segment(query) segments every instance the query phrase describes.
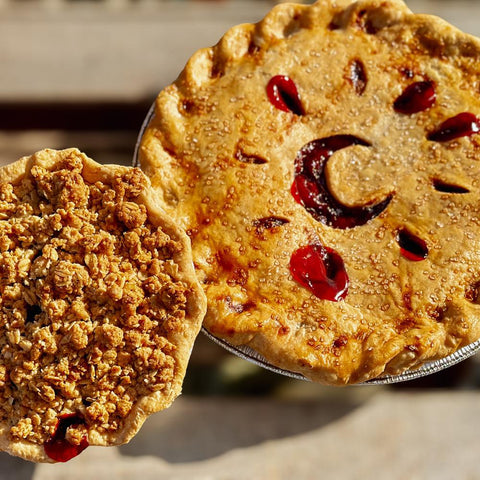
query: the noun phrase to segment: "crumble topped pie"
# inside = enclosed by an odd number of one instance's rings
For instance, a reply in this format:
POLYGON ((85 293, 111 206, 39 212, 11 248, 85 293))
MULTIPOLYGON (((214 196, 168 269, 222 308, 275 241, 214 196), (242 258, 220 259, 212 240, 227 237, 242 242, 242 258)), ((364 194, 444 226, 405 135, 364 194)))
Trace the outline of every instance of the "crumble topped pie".
POLYGON ((399 0, 320 0, 313 5, 280 4, 259 23, 232 27, 215 47, 199 50, 189 61, 178 79, 159 94, 152 119, 142 138, 138 161, 161 195, 163 208, 186 229, 192 241, 194 262, 209 303, 204 325, 209 332, 233 345, 247 345, 277 367, 299 373, 315 381, 340 385, 365 381, 386 374, 395 375, 451 353, 480 337, 480 154, 479 41, 432 16, 415 15, 399 0))
POLYGON ((0 449, 33 461, 67 461, 89 445, 110 445, 124 443, 134 436, 148 415, 169 406, 180 391, 192 345, 200 327, 205 308, 204 296, 194 274, 188 238, 160 210, 149 181, 139 169, 98 164, 75 149, 61 151, 45 150, 0 169, 0 391, 0 449))

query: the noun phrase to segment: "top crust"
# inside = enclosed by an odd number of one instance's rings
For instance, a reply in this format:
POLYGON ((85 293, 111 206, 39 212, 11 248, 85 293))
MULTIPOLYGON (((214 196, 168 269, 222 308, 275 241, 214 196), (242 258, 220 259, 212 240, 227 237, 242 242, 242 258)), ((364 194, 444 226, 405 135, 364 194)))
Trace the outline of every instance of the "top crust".
POLYGON ((297 372, 317 382, 342 385, 417 368, 425 362, 443 357, 480 337, 478 286, 480 279, 479 165, 479 136, 474 134, 440 142, 429 137, 443 122, 465 111, 478 118, 480 107, 478 92, 480 42, 435 17, 412 14, 402 1, 320 1, 310 6, 280 4, 257 25, 241 25, 229 30, 216 46, 195 52, 177 81, 159 94, 154 115, 142 139, 138 160, 162 198, 164 208, 189 232, 197 274, 210 301, 204 325, 212 334, 236 345, 248 345, 278 367, 297 372), (385 209, 362 225, 340 229, 318 220, 290 192, 295 179, 295 161, 305 144, 339 135, 353 136, 363 142, 333 153, 325 169, 325 181, 336 202, 351 208, 390 199, 385 209), (346 298, 337 302, 321 299, 293 279, 289 266, 294 251, 309 244, 332 248, 343 260, 350 282, 346 298), (304 110, 302 115, 276 108, 267 96, 267 84, 276 75, 288 76, 295 84, 304 110), (405 115, 394 110, 394 102, 414 82, 427 82, 435 87, 436 103, 417 113, 405 115), (402 254, 401 235, 424 242, 429 254, 425 260, 413 261, 402 254))
POLYGON ((189 356, 205 311, 205 298, 193 271, 189 241, 185 234, 172 223, 161 209, 147 179, 138 169, 98 164, 75 149, 61 151, 45 150, 0 169, 0 346, 3 354, 0 363, 0 449, 32 461, 53 462, 43 447, 52 439, 61 419, 74 413, 80 420, 66 430, 65 436, 72 445, 115 445, 127 442, 134 436, 148 415, 168 407, 180 392, 189 356))

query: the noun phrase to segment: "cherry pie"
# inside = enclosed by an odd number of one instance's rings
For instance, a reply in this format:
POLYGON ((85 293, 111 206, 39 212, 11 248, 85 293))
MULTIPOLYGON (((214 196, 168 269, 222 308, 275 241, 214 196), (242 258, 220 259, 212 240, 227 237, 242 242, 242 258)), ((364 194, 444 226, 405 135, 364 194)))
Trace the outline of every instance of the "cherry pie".
POLYGON ((189 61, 177 81, 159 93, 154 115, 143 137, 139 154, 140 164, 161 196, 163 207, 190 235, 196 271, 209 301, 204 325, 210 333, 234 345, 247 345, 276 366, 327 384, 349 384, 420 367, 424 362, 442 358, 480 337, 480 126, 479 67, 480 42, 433 16, 413 15, 401 0, 320 0, 313 5, 278 4, 260 23, 234 26, 215 47, 199 50, 189 61))

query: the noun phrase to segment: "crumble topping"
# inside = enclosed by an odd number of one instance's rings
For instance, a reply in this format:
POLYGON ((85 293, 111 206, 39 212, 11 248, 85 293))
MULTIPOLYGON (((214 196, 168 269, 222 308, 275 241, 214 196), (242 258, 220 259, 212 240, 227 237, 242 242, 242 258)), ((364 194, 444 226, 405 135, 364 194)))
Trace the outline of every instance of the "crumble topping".
POLYGON ((22 439, 42 445, 54 434, 60 416, 75 412, 83 417, 85 424, 73 425, 67 430, 67 440, 78 445, 87 431, 92 429, 105 434, 119 430, 136 401, 142 397, 168 388, 175 373, 174 346, 170 340, 173 334, 181 330, 186 308, 185 286, 174 278, 178 268, 171 258, 183 248, 159 228, 148 222, 146 206, 135 201, 148 184, 139 169, 131 169, 107 183, 99 181, 91 184, 82 177, 83 162, 77 155, 71 154, 63 158, 51 170, 36 164, 18 183, 0 185, 0 366, 0 422, 9 425, 12 440, 22 439))

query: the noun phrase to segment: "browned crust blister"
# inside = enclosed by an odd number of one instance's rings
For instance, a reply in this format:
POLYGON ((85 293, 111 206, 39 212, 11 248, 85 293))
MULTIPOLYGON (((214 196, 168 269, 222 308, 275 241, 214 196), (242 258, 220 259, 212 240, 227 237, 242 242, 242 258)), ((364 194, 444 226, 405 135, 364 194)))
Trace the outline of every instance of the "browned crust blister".
POLYGON ((480 337, 478 287, 480 273, 478 209, 479 204, 477 135, 443 143, 428 141, 428 134, 445 120, 465 110, 479 116, 480 106, 477 92, 479 41, 433 16, 415 15, 399 0, 338 1, 322 0, 311 6, 288 4, 277 5, 259 24, 234 26, 214 47, 200 50, 192 56, 177 81, 159 93, 154 116, 144 134, 139 154, 141 166, 159 192, 164 207, 190 234, 198 276, 210 302, 204 325, 214 335, 236 345, 248 345, 277 367, 300 373, 316 381, 333 384, 354 383, 419 367, 425 362, 443 357, 480 337), (328 184, 342 203, 353 206, 391 196, 389 206, 376 218, 357 228, 338 230, 315 220, 291 195, 295 157, 305 143, 337 134, 355 135, 369 143, 368 155, 362 146, 351 147, 353 158, 341 152, 328 164, 328 184), (337 303, 320 300, 292 279, 288 266, 294 249, 317 242, 335 249, 343 259, 351 281, 346 300, 337 303), (412 116, 395 113, 393 103, 410 83, 427 80, 435 85, 438 100, 432 108, 412 116), (306 114, 279 111, 267 100, 266 85, 274 75, 288 75, 296 84, 306 114), (400 256, 398 236, 404 229, 425 240, 430 251, 426 261, 412 262, 400 256), (443 192, 433 187, 440 181, 462 185, 466 193, 443 192), (266 218, 274 228, 258 228, 266 218))
POLYGON ((98 164, 75 149, 61 151, 45 150, 0 169, 0 343, 2 354, 0 365, 0 449, 33 461, 53 461, 45 454, 44 445, 54 434, 58 420, 65 415, 75 413, 84 421, 68 429, 67 436, 74 444, 86 437, 90 445, 117 445, 131 440, 149 414, 168 407, 180 392, 189 356, 205 310, 205 300, 194 274, 189 241, 185 234, 172 223, 161 209, 147 179, 139 169, 98 164))

